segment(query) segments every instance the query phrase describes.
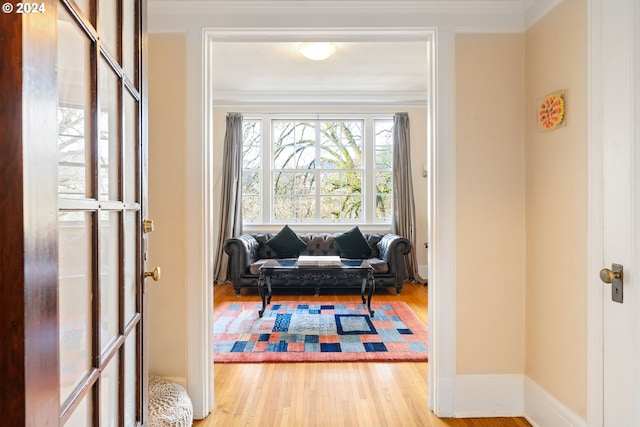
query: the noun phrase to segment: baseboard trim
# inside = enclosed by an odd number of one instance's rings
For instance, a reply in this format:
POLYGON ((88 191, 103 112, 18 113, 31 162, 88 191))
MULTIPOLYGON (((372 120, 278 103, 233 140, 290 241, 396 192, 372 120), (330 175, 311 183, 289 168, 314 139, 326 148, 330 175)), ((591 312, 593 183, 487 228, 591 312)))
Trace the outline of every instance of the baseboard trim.
POLYGON ((455 381, 455 417, 461 418, 478 417, 507 417, 522 416, 524 412, 524 377, 520 374, 505 374, 503 375, 457 375, 455 381))
POLYGON ((543 427, 547 426, 562 427, 587 427, 587 422, 568 408, 534 381, 527 377, 524 378, 524 398, 525 406, 524 417, 535 427, 543 427))

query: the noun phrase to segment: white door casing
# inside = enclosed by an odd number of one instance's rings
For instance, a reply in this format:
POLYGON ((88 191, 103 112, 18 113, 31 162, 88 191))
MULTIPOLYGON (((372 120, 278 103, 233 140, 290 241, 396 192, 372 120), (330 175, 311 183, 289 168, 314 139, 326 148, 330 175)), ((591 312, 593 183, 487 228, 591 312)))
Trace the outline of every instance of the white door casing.
POLYGON ((638 367, 640 338, 637 326, 640 319, 640 299, 635 272, 639 266, 640 232, 637 219, 640 212, 640 146, 640 94, 638 53, 640 34, 637 25, 640 18, 640 8, 634 0, 596 0, 591 0, 589 6, 590 91, 589 108, 590 121, 589 182, 590 199, 588 292, 589 296, 588 319, 588 425, 593 426, 628 426, 640 424, 640 411, 636 403, 640 400, 640 371, 638 367), (622 264, 624 268, 623 304, 611 300, 611 285, 602 284, 598 276, 599 268, 611 268, 612 263, 622 264))

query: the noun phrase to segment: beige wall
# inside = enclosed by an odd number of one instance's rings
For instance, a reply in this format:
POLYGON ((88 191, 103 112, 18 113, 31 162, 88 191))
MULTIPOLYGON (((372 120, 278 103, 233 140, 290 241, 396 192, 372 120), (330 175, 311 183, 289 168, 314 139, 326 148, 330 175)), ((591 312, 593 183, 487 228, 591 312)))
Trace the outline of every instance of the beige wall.
POLYGON ((456 282, 457 374, 516 374, 524 371, 525 215, 524 182, 524 36, 520 34, 510 35, 458 35, 455 40, 456 96, 456 244, 456 282))
POLYGON ((185 68, 185 36, 180 34, 160 35, 154 34, 149 37, 149 215, 155 221, 155 231, 149 235, 149 253, 148 268, 158 265, 162 270, 162 279, 158 283, 147 280, 149 300, 149 361, 151 374, 182 379, 187 377, 186 361, 185 278, 185 183, 186 151, 185 147, 186 123, 185 115, 186 105, 185 68))
MULTIPOLYGON (((580 0, 567 0, 524 34, 456 35, 456 104, 457 302, 457 374, 525 374, 578 414, 586 417, 586 300, 584 287, 586 232, 586 8, 580 0), (552 132, 540 133, 535 126, 535 100, 556 89, 567 89, 567 126, 552 132)), ((185 194, 185 36, 180 34, 156 34, 149 36, 150 215, 156 222, 156 231, 150 235, 150 266, 159 265, 164 269, 162 283, 149 283, 150 365, 152 373, 173 377, 186 377, 185 336, 185 194)), ((425 109, 410 109, 414 183, 418 222, 418 264, 426 264, 426 181, 420 176, 426 155, 425 109)), ((214 110, 214 204, 218 200, 225 108, 214 110)), ((213 229, 217 232, 217 213, 213 229)))
POLYGON ((526 32, 526 173, 527 216, 526 375, 582 417, 586 419, 586 356, 587 352, 586 323, 587 172, 587 30, 586 3, 581 0, 566 0, 526 32), (567 89, 566 110, 566 126, 549 132, 540 131, 536 125, 536 108, 538 100, 554 90, 567 89))

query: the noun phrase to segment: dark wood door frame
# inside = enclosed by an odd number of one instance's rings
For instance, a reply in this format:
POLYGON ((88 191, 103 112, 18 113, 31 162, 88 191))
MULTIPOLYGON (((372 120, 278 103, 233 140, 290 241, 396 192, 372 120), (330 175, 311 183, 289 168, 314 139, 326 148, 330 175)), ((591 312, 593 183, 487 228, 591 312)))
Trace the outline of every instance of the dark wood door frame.
POLYGON ((0 13, 0 41, 2 48, 0 63, 0 145, 0 269, 2 280, 0 287, 0 382, 3 392, 0 401, 0 419, 13 426, 56 426, 59 421, 59 384, 58 359, 50 354, 57 354, 58 341, 57 292, 57 161, 56 122, 57 96, 56 65, 56 1, 43 1, 45 13, 32 14, 0 13))

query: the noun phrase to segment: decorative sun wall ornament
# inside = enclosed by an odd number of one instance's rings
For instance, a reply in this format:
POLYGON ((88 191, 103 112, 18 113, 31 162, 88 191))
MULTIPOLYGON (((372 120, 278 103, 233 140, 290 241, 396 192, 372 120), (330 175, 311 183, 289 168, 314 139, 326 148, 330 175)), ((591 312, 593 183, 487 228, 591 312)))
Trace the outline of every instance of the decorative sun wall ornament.
POLYGON ((539 103, 537 111, 539 128, 540 127, 545 130, 552 130, 557 128, 564 124, 565 124, 564 118, 565 114, 565 91, 557 91, 550 94, 543 98, 539 103))

